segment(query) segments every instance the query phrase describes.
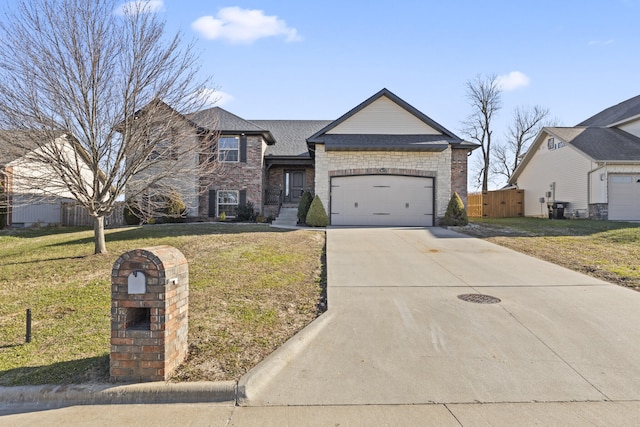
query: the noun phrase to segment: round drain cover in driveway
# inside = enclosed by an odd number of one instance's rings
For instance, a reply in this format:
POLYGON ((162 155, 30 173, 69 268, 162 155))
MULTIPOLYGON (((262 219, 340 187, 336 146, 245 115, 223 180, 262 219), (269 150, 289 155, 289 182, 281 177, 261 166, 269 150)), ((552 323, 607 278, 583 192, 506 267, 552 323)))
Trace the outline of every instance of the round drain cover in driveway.
POLYGON ((458 296, 458 298, 464 301, 481 304, 493 304, 501 302, 500 299, 489 295, 479 294, 463 294, 458 296))

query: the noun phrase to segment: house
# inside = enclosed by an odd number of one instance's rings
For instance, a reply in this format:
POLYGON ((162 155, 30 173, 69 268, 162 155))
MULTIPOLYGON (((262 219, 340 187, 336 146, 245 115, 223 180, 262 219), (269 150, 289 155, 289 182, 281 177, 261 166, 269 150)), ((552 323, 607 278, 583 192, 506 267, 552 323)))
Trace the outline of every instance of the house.
POLYGON ((205 218, 236 216, 238 207, 251 202, 256 210, 266 216, 276 216, 282 206, 296 207, 304 191, 315 193, 322 201, 333 225, 378 225, 433 226, 444 215, 452 193, 456 190, 466 202, 467 190, 467 156, 477 145, 464 141, 385 88, 335 120, 247 120, 218 107, 186 115, 186 119, 204 135, 217 134, 217 158, 222 166, 208 177, 199 177, 209 190, 199 198, 198 217, 205 218))
MULTIPOLYGON (((47 146, 35 144, 30 131, 0 131, 0 189, 3 194, 0 200, 0 207, 6 210, 6 215, 0 216, 6 223, 0 224, 0 226, 19 227, 27 227, 35 225, 54 225, 61 224, 61 202, 72 201, 72 196, 53 170, 42 161, 41 152, 47 146)), ((55 152, 63 152, 75 153, 75 149, 71 141, 66 134, 60 132, 51 144, 55 144, 58 148, 55 152)))
POLYGON ((547 206, 556 203, 563 207, 565 216, 585 217, 607 220, 640 220, 640 95, 602 111, 574 127, 546 127, 542 129, 510 179, 509 184, 525 190, 525 216, 547 216, 547 206))

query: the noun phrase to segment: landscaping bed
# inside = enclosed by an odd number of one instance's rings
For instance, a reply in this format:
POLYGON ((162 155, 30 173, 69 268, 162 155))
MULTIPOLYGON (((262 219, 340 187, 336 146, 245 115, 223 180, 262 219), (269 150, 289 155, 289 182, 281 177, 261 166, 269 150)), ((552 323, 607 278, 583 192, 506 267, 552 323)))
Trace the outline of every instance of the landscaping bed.
POLYGON ((514 218, 486 219, 472 218, 469 226, 459 228, 459 231, 562 266, 616 284, 640 289, 640 224, 623 222, 584 220, 553 220, 538 218, 514 218))
POLYGON ((320 314, 324 308, 323 295, 326 278, 324 266, 325 233, 314 231, 279 231, 264 225, 219 224, 175 224, 113 229, 105 231, 109 255, 93 255, 93 232, 89 230, 62 228, 26 230, 5 230, 0 232, 0 385, 63 384, 109 381, 110 303, 110 276, 113 263, 123 253, 136 248, 167 244, 178 248, 189 260, 189 356, 174 375, 173 381, 199 381, 236 380, 320 314), (31 343, 25 343, 25 311, 31 308, 33 320, 31 343))

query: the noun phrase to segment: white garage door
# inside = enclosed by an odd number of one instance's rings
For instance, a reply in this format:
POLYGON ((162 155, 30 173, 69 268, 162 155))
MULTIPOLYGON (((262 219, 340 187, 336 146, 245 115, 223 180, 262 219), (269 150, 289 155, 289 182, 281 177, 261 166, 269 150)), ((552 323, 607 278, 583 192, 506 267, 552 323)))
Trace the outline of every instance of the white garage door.
POLYGON ((608 208, 608 219, 613 220, 640 220, 640 174, 635 175, 629 174, 613 174, 609 176, 609 182, 608 195, 609 199, 608 208))
POLYGON ((433 178, 384 175, 365 175, 363 176, 333 177, 331 183, 331 225, 426 226, 433 226, 433 178))

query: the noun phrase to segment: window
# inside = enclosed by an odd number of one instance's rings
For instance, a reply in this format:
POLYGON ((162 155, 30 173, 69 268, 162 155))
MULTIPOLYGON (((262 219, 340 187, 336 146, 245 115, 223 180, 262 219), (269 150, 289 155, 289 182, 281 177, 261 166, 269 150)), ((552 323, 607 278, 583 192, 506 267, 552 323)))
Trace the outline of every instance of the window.
POLYGON ((239 162, 239 137, 235 136, 222 136, 219 138, 218 145, 219 159, 223 162, 239 162))
POLYGON ((160 126, 152 126, 149 134, 156 138, 153 140, 149 138, 147 144, 151 145, 151 151, 149 155, 149 160, 177 160, 178 156, 175 144, 175 129, 166 129, 160 126))
POLYGON ((239 203, 239 191, 235 190, 221 190, 217 192, 217 216, 220 216, 223 212, 228 217, 236 217, 239 203))
POLYGON ((547 146, 548 150, 554 150, 556 148, 555 145, 555 139, 553 138, 549 138, 547 142, 547 146))

